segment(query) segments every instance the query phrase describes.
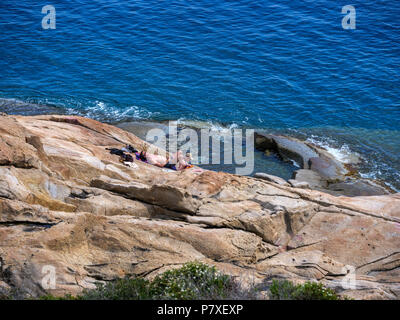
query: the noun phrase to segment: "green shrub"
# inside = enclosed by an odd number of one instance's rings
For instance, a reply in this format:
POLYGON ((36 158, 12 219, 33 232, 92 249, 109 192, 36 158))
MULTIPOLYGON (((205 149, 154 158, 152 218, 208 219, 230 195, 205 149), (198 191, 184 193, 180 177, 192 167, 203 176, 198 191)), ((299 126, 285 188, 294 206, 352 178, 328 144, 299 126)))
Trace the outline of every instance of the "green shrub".
POLYGON ((336 294, 334 290, 324 287, 321 283, 313 282, 306 282, 303 284, 295 285, 291 282, 286 280, 277 281, 279 280, 273 280, 272 284, 269 289, 270 291, 270 298, 276 300, 339 300, 342 298, 336 294))
POLYGON ((90 300, 122 300, 177 299, 181 300, 196 299, 245 299, 250 297, 249 292, 243 291, 231 276, 221 274, 213 267, 197 262, 191 262, 185 264, 180 268, 167 271, 155 277, 152 282, 142 278, 126 278, 120 279, 106 283, 97 283, 96 289, 84 290, 80 296, 76 297, 68 295, 64 297, 55 297, 51 295, 47 295, 39 298, 43 300, 71 300, 75 299, 90 300))
MULTIPOLYGON (((43 296, 39 299, 46 300, 148 300, 153 299, 162 300, 169 299, 185 300, 204 299, 216 300, 227 299, 257 299, 257 286, 247 290, 242 289, 238 283, 230 276, 222 274, 213 267, 197 262, 191 262, 185 264, 180 268, 169 270, 156 276, 152 282, 143 278, 125 278, 112 281, 105 283, 97 283, 96 289, 84 290, 81 295, 76 297, 69 295, 62 297, 55 297, 51 295, 43 296)), ((296 285, 289 281, 285 280, 273 280, 272 284, 269 288, 269 295, 271 299, 278 300, 334 300, 347 299, 346 297, 342 298, 336 294, 333 290, 325 287, 320 283, 312 282, 296 285)))
POLYGON ((151 299, 150 290, 150 283, 148 280, 141 278, 123 278, 105 284, 99 283, 96 289, 89 290, 85 290, 79 298, 85 300, 136 300, 151 299))
POLYGON ((8 296, 10 295, 4 294, 0 294, 0 300, 12 300, 12 297, 8 296))
POLYGON ((22 290, 16 288, 12 288, 12 289, 1 292, 0 293, 0 300, 22 300, 26 297, 25 296, 22 292, 22 290))
POLYGON ((50 294, 49 294, 42 296, 38 299, 41 300, 80 300, 80 297, 76 297, 71 295, 72 294, 66 294, 65 296, 61 297, 57 297, 50 294))
POLYGON ((157 276, 151 284, 151 292, 153 297, 157 299, 177 299, 181 300, 194 299, 224 299, 228 297, 235 286, 233 280, 230 276, 220 274, 215 267, 211 267, 205 264, 192 262, 185 264, 182 268, 167 271, 157 276))

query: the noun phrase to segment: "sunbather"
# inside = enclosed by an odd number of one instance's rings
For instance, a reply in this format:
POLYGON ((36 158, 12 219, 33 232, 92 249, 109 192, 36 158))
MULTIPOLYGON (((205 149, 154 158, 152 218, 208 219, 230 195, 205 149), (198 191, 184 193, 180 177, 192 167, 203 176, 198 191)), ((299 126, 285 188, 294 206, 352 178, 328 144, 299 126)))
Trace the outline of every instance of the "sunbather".
POLYGON ((122 162, 133 162, 133 159, 131 155, 125 153, 125 152, 134 153, 136 157, 136 159, 145 162, 162 168, 166 168, 178 171, 193 167, 190 163, 192 157, 190 153, 187 153, 184 157, 181 151, 179 151, 171 155, 164 156, 156 154, 152 154, 147 152, 147 145, 143 147, 144 151, 139 152, 131 146, 127 144, 127 146, 121 149, 111 148, 106 148, 112 154, 120 156, 122 162))
POLYGON ((150 164, 160 167, 166 168, 174 170, 179 171, 192 167, 194 167, 189 163, 192 159, 191 154, 187 152, 186 156, 183 156, 182 152, 178 151, 170 156, 164 157, 166 156, 151 154, 146 152, 142 152, 141 155, 145 157, 146 161, 150 164))

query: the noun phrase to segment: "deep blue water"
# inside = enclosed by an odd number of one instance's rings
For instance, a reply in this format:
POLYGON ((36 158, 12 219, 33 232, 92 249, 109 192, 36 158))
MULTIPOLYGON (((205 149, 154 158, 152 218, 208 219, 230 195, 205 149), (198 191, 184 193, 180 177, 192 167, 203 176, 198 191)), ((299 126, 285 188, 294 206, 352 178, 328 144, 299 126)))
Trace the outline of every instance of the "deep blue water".
POLYGON ((190 1, 159 1, 83 0, 61 1, 2 0, 0 4, 0 97, 58 106, 68 113, 81 113, 101 120, 114 121, 134 119, 180 119, 208 121, 287 132, 304 137, 309 137, 338 149, 359 153, 364 160, 361 170, 364 174, 384 179, 400 189, 400 1, 380 1, 372 0, 354 1, 302 0, 264 1, 253 0, 219 1, 202 0, 190 1), (43 5, 52 4, 56 9, 56 30, 44 30, 41 25, 43 5), (342 29, 342 5, 354 5, 356 9, 356 30, 342 29))

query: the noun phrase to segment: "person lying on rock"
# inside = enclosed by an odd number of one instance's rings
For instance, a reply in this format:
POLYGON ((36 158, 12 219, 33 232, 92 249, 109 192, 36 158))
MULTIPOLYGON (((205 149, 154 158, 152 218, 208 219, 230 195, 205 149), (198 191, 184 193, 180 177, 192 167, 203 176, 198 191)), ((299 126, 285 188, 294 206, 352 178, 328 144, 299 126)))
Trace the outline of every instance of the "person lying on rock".
POLYGON ((147 163, 163 168, 167 168, 173 170, 179 171, 193 167, 190 163, 192 157, 190 153, 186 153, 184 157, 181 151, 179 151, 169 156, 167 153, 167 156, 158 155, 145 152, 141 152, 140 156, 146 159, 147 163))
POLYGON ((147 152, 147 146, 143 146, 143 151, 140 152, 128 144, 127 146, 121 149, 113 148, 106 148, 112 154, 120 156, 120 162, 133 162, 133 157, 125 152, 134 153, 137 160, 139 160, 162 168, 166 168, 174 170, 179 171, 193 167, 190 163, 192 159, 192 155, 188 152, 184 157, 181 151, 179 151, 171 155, 164 156, 156 154, 152 154, 147 152))

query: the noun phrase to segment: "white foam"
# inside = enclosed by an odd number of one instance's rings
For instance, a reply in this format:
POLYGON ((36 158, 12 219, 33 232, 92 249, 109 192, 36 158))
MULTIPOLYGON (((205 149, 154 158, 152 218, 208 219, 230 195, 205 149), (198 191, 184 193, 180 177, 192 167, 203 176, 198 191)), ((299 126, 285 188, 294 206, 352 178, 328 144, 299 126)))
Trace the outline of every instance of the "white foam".
MULTIPOLYGON (((385 174, 385 171, 389 171, 391 169, 385 164, 381 163, 379 169, 377 164, 373 164, 372 167, 369 172, 360 172, 360 176, 366 179, 377 180, 384 181, 382 182, 388 186, 388 187, 397 192, 400 192, 400 189, 397 188, 392 184, 386 181, 385 176, 387 176, 387 174, 385 174)), ((397 173, 391 173, 395 176, 394 179, 396 180, 400 180, 400 173, 395 172, 397 173)))
POLYGON ((291 159, 290 159, 293 165, 298 168, 302 168, 301 167, 295 160, 291 159))
POLYGON ((388 182, 384 181, 384 184, 388 186, 390 188, 396 192, 400 192, 400 189, 396 188, 395 186, 388 182))
POLYGON ((98 120, 111 119, 114 121, 119 121, 123 120, 127 118, 142 119, 148 119, 154 114, 144 108, 134 105, 124 108, 118 108, 105 102, 96 100, 93 105, 81 108, 83 109, 69 108, 67 109, 69 114, 73 114, 78 115, 89 117, 98 120))
POLYGON ((332 147, 332 144, 335 144, 335 142, 328 139, 322 140, 318 137, 313 135, 305 140, 323 148, 328 152, 336 159, 341 162, 345 164, 351 164, 349 163, 355 164, 359 163, 361 156, 356 152, 351 151, 348 145, 344 144, 339 148, 332 147))
POLYGON ((196 129, 209 129, 212 133, 222 135, 231 134, 233 129, 238 129, 238 124, 234 123, 228 126, 225 126, 216 122, 211 121, 191 120, 181 119, 183 118, 177 120, 178 125, 180 125, 190 127, 196 129))

